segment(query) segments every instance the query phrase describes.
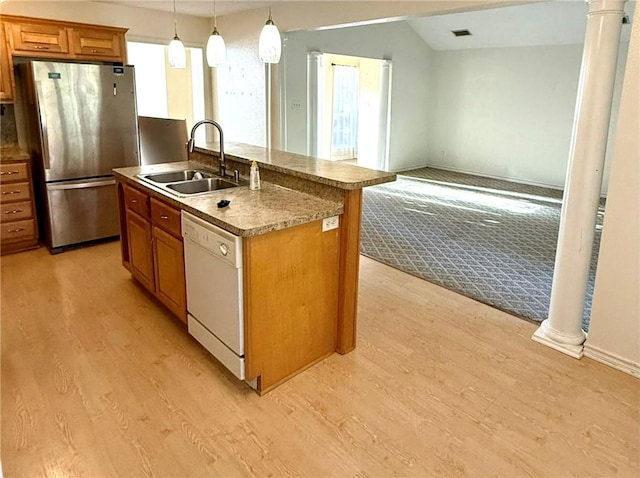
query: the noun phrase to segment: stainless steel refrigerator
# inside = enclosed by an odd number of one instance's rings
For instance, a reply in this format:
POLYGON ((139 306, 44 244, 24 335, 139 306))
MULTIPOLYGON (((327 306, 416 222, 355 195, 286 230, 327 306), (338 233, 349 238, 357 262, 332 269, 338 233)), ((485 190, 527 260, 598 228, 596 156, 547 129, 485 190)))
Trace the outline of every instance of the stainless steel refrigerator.
POLYGON ((31 125, 29 145, 35 161, 34 167, 40 227, 44 234, 44 242, 52 253, 61 251, 65 246, 119 235, 119 224, 113 168, 139 165, 139 146, 135 92, 134 70, 133 66, 119 66, 36 61, 18 66, 18 77, 22 86, 23 104, 31 125))

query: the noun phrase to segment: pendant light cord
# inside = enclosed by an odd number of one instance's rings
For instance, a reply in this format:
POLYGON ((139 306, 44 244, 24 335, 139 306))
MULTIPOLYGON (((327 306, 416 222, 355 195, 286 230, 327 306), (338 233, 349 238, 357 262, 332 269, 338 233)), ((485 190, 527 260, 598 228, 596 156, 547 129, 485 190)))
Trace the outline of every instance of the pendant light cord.
POLYGON ((174 22, 174 32, 176 38, 177 36, 177 27, 176 8, 176 0, 174 0, 173 4, 174 22))
POLYGON ((214 29, 217 28, 217 23, 216 6, 216 1, 214 0, 213 4, 214 14, 214 29))

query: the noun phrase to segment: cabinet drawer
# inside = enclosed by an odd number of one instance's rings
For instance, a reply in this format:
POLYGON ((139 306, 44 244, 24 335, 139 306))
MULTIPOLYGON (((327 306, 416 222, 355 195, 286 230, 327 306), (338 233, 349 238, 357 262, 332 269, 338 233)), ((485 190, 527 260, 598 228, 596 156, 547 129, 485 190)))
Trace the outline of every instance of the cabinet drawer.
POLYGON ((35 237, 35 223, 34 219, 27 219, 29 220, 18 221, 0 224, 0 238, 2 243, 7 243, 32 239, 35 237))
POLYGON ((180 210, 176 209, 153 198, 151 198, 151 215, 152 223, 179 238, 181 238, 181 219, 180 210))
POLYGON ((29 183, 16 183, 12 184, 0 184, 0 200, 2 203, 30 200, 31 198, 30 187, 29 183))
POLYGON ((125 41, 121 41, 123 35, 116 32, 95 30, 93 29, 82 29, 76 28, 71 31, 73 49, 75 54, 80 56, 95 57, 108 57, 118 59, 123 56, 122 49, 125 41))
POLYGON ((138 190, 124 184, 124 189, 125 201, 126 207, 137 213, 144 218, 149 219, 149 196, 146 194, 138 190))
POLYGON ((46 24, 11 23, 10 26, 10 41, 14 53, 36 52, 43 53, 69 53, 68 37, 66 28, 56 25, 46 24))
POLYGON ((28 219, 32 218, 32 212, 31 201, 27 201, 25 202, 21 202, 5 204, 0 205, 0 222, 2 223, 21 220, 28 219))
POLYGON ((24 181, 28 181, 28 168, 26 162, 18 162, 14 163, 10 163, 0 164, 0 182, 4 183, 9 182, 24 181))

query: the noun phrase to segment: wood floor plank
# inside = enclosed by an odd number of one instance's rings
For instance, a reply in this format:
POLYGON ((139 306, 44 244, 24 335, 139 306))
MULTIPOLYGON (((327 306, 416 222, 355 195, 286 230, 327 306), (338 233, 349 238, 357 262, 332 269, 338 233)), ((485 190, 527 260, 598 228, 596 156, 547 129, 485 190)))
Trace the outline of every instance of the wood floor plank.
POLYGON ((360 268, 359 327, 357 348, 349 355, 332 355, 261 398, 224 369, 121 267, 116 241, 51 256, 43 249, 1 257, 1 448, 4 477, 33 476, 143 477, 240 476, 378 477, 383 476, 605 476, 634 477, 640 474, 640 380, 586 358, 576 361, 530 340, 534 325, 362 257, 360 268))

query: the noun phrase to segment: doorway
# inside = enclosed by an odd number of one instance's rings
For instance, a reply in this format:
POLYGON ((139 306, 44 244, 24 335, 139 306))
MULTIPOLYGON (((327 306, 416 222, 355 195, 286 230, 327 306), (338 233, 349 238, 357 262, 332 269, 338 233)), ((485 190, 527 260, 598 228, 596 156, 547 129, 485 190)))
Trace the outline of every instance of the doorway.
POLYGON ((389 106, 391 79, 391 61, 316 52, 308 52, 308 87, 309 94, 308 123, 308 155, 334 161, 348 161, 363 167, 384 170, 388 169, 389 106))

